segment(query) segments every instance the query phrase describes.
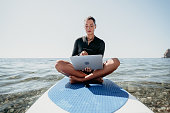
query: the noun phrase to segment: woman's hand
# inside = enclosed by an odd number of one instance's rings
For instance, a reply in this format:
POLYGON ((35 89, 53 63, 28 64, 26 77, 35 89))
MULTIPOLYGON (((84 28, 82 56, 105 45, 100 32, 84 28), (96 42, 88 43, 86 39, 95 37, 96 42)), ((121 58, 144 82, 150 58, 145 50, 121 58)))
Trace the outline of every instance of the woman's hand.
POLYGON ((91 72, 93 70, 91 68, 87 67, 83 70, 81 71, 91 72))
MULTIPOLYGON (((87 67, 83 70, 81 71, 91 72, 92 71, 91 68, 87 67)), ((80 54, 80 56, 84 56, 89 54, 85 51, 82 51, 80 54)))
POLYGON ((85 51, 82 51, 80 54, 80 56, 88 55, 89 54, 85 51))

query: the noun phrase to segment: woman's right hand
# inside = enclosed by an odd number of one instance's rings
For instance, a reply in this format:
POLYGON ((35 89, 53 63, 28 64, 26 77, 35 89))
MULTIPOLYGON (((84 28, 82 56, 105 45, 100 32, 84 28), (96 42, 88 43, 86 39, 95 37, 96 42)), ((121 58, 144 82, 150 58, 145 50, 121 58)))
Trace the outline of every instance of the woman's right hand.
MULTIPOLYGON (((84 56, 89 54, 85 51, 82 51, 80 54, 80 56, 84 56)), ((81 71, 91 72, 92 71, 91 68, 87 68, 89 67, 85 68, 84 70, 81 71)))
POLYGON ((83 71, 88 72, 92 72, 92 69, 88 67, 87 67, 83 70, 81 71, 85 72, 83 71))
POLYGON ((93 71, 90 69, 92 68, 87 67, 84 69, 84 71, 89 72, 93 71))
POLYGON ((86 52, 86 51, 82 51, 80 54, 80 56, 84 56, 89 54, 86 52))

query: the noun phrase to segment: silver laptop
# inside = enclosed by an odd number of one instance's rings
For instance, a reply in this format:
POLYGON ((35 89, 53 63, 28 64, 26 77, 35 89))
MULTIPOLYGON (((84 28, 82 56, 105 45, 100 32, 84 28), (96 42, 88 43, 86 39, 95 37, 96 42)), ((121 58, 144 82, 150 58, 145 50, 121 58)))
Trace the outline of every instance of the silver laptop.
POLYGON ((103 62, 102 55, 89 55, 85 56, 74 56, 70 57, 70 59, 72 63, 75 70, 83 70, 87 67, 91 68, 93 70, 99 69, 103 69, 103 62))

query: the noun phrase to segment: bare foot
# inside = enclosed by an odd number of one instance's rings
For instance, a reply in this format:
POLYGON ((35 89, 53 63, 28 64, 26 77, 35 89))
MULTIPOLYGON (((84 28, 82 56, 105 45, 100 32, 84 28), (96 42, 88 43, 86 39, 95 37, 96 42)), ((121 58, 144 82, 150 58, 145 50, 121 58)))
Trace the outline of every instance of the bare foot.
POLYGON ((76 81, 71 78, 70 79, 70 83, 73 84, 78 83, 76 81))
POLYGON ((87 81, 87 83, 92 84, 102 84, 103 82, 103 78, 98 78, 93 80, 87 81))
POLYGON ((70 82, 71 84, 83 82, 82 81, 81 79, 83 78, 79 78, 74 76, 70 76, 70 82))
MULTIPOLYGON (((86 81, 86 83, 93 84, 102 84, 103 82, 103 78, 96 78, 98 79, 94 79, 92 80, 86 81)), ((80 83, 84 82, 84 78, 79 78, 74 76, 70 76, 71 80, 72 80, 71 83, 80 83)))

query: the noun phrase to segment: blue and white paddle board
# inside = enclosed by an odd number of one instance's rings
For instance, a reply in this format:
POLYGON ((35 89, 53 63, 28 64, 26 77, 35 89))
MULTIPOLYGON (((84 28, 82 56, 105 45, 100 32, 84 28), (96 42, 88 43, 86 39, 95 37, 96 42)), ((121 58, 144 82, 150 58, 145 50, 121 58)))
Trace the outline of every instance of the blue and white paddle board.
POLYGON ((90 84, 90 88, 86 88, 84 84, 83 83, 77 84, 70 84, 69 82, 69 78, 66 77, 64 78, 58 82, 47 91, 29 108, 26 113, 114 113, 112 112, 119 113, 153 113, 151 110, 139 101, 136 98, 126 91, 118 86, 113 82, 105 78, 103 84, 90 84))

